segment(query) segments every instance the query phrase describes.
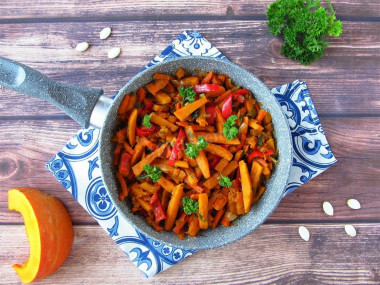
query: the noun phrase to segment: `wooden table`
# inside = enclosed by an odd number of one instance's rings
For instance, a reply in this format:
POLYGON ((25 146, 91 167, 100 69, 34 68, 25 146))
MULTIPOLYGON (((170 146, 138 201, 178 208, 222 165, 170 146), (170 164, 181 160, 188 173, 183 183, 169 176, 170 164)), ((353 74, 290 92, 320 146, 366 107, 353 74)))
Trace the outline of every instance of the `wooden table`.
POLYGON ((0 93, 0 284, 19 284, 19 279, 10 265, 23 262, 28 258, 29 248, 21 215, 7 210, 7 190, 13 187, 33 187, 60 198, 68 210, 74 224, 75 237, 70 256, 56 273, 43 280, 39 284, 246 284, 254 283, 299 284, 380 284, 380 80, 380 1, 365 0, 333 1, 337 16, 342 20, 344 32, 341 37, 333 39, 323 58, 308 66, 303 66, 280 55, 281 39, 269 35, 264 11, 271 0, 243 1, 224 0, 172 1, 140 1, 136 0, 90 1, 24 1, 2 0, 0 6, 0 54, 38 69, 53 79, 67 83, 103 88, 107 95, 112 95, 185 29, 198 30, 229 58, 255 74, 269 86, 273 87, 299 79, 307 82, 327 137, 338 163, 285 198, 267 222, 252 234, 233 244, 221 248, 199 252, 190 258, 150 279, 146 279, 109 237, 43 166, 79 128, 77 124, 51 104, 2 89, 0 93), (300 225, 306 225, 311 233, 310 242, 303 241, 297 233, 300 225), (82 55, 73 49, 80 41, 89 41, 93 46, 82 55), (112 61, 105 54, 112 47, 122 47, 122 55, 112 61), (113 28, 113 35, 106 41, 99 40, 99 31, 108 26, 113 28), (362 209, 354 211, 345 204, 348 198, 356 198, 362 203, 362 209), (334 217, 327 216, 322 209, 322 201, 329 201, 335 209, 334 217), (359 234, 350 238, 344 231, 344 224, 353 224, 359 234))

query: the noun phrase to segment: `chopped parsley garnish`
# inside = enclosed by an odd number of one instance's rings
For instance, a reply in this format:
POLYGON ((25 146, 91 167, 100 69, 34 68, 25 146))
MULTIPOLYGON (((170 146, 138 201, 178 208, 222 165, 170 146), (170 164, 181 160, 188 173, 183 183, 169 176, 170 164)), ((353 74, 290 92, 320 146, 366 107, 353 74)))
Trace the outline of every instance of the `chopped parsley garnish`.
POLYGON ((205 137, 199 136, 197 139, 197 148, 198 150, 202 150, 206 148, 207 148, 208 144, 208 142, 203 138, 205 137))
POLYGON ((208 144, 208 142, 203 138, 205 137, 199 136, 197 140, 197 144, 187 143, 186 144, 185 154, 191 158, 195 158, 199 155, 198 150, 202 150, 206 148, 208 144))
POLYGON ((195 101, 196 92, 194 90, 192 86, 185 87, 185 89, 183 86, 179 87, 179 94, 182 98, 182 103, 185 103, 187 101, 191 103, 195 101))
POLYGON ((229 177, 227 176, 223 176, 221 173, 221 177, 218 183, 220 186, 228 188, 232 186, 232 183, 229 177))
POLYGON ((186 155, 193 159, 193 158, 197 157, 199 153, 198 152, 196 147, 197 146, 191 143, 186 143, 186 147, 185 152, 186 155))
POLYGON ((226 121, 223 125, 223 133, 225 137, 229 140, 235 139, 238 134, 238 129, 235 125, 236 119, 237 121, 237 116, 235 115, 230 115, 232 116, 228 117, 226 121))
POLYGON ((144 174, 137 177, 138 180, 145 179, 143 178, 148 178, 148 177, 152 179, 153 183, 155 183, 161 178, 161 174, 162 172, 160 168, 156 166, 152 167, 151 165, 146 165, 142 167, 145 171, 146 172, 145 176, 144 174))
POLYGON ((148 115, 146 115, 143 117, 142 124, 144 126, 148 129, 151 129, 152 127, 150 120, 152 116, 152 114, 148 115))
POLYGON ((197 212, 199 207, 198 202, 195 200, 189 198, 189 197, 186 196, 182 198, 183 208, 184 212, 188 215, 190 215, 197 212))

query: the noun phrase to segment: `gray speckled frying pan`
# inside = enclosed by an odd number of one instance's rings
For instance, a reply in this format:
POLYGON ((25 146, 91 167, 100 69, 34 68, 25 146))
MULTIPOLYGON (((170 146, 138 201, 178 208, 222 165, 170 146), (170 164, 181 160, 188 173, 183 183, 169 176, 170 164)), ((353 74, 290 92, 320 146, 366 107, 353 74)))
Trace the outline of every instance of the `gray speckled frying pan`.
POLYGON ((51 102, 64 111, 83 127, 93 126, 101 128, 100 143, 100 159, 102 176, 105 185, 115 206, 123 217, 129 221, 138 231, 156 240, 172 246, 192 250, 209 249, 225 245, 235 241, 247 235, 263 223, 275 209, 283 196, 284 190, 289 176, 292 159, 291 137, 287 121, 276 99, 265 84, 252 74, 238 65, 220 59, 200 57, 183 57, 158 64, 138 74, 119 91, 119 93, 113 101, 102 95, 104 90, 63 84, 51 80, 37 71, 26 66, 8 59, 0 57, 0 84, 10 89, 51 102), (233 222, 233 226, 226 228, 221 226, 215 229, 203 231, 195 238, 187 237, 181 241, 173 232, 157 232, 139 215, 131 214, 130 206, 118 200, 118 191, 112 163, 114 146, 111 142, 117 123, 117 111, 125 94, 134 92, 141 86, 150 82, 155 72, 173 74, 180 66, 190 71, 197 69, 206 71, 213 70, 218 73, 227 73, 236 85, 240 85, 250 90, 254 93, 257 100, 263 103, 263 108, 271 113, 279 152, 279 161, 272 176, 267 182, 267 189, 259 201, 255 203, 248 214, 241 216, 233 222))

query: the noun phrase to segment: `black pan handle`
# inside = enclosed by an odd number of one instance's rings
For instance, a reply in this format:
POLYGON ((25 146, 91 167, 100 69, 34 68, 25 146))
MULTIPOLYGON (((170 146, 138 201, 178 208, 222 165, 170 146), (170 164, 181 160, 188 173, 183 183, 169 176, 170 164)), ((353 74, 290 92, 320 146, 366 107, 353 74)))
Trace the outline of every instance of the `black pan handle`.
POLYGON ((103 89, 98 89, 65 84, 52 80, 34 69, 12 60, 0 56, 0 85, 20 93, 22 93, 32 97, 39 98, 50 102, 59 108, 76 121, 84 128, 88 128, 92 112, 99 98, 103 93, 103 89))

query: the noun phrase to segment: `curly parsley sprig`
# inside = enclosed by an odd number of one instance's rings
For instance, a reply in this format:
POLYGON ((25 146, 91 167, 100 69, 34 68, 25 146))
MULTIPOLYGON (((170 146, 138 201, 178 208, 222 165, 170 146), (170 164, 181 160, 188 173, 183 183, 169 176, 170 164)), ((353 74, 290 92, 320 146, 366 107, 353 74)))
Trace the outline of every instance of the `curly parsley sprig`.
POLYGON ((220 186, 228 188, 232 186, 232 183, 229 177, 227 176, 223 176, 221 173, 221 177, 218 183, 220 186))
POLYGON ((342 22, 336 19, 335 12, 330 2, 327 0, 330 11, 321 6, 320 0, 278 0, 269 5, 266 13, 268 20, 268 25, 270 28, 270 33, 276 36, 282 34, 284 38, 284 43, 281 49, 281 53, 288 58, 296 60, 302 64, 307 65, 323 56, 324 50, 330 43, 324 39, 326 35, 337 37, 342 33, 342 22))
POLYGON ((148 115, 147 113, 143 118, 142 123, 142 125, 146 127, 147 129, 151 129, 152 127, 150 120, 151 120, 152 114, 148 115))
POLYGON ((206 148, 208 144, 208 142, 204 139, 205 138, 201 136, 197 138, 197 143, 196 145, 191 143, 186 143, 186 147, 185 152, 186 155, 193 159, 194 158, 198 157, 199 153, 198 150, 202 150, 206 148))
POLYGON ((235 138, 238 134, 238 129, 235 125, 236 119, 237 121, 237 116, 235 115, 230 115, 232 116, 228 117, 226 121, 223 125, 223 133, 225 137, 229 140, 231 140, 235 138))
POLYGON ((197 212, 199 207, 199 205, 197 201, 189 198, 189 197, 186 196, 182 198, 183 208, 184 212, 188 215, 190 215, 197 212))
POLYGON ((196 92, 194 90, 192 86, 185 87, 181 86, 180 88, 179 86, 179 94, 182 98, 182 103, 185 103, 187 101, 191 103, 195 101, 196 92))
POLYGON ((146 174, 143 174, 137 177, 138 181, 139 180, 147 178, 151 178, 154 184, 155 183, 161 178, 161 176, 162 172, 160 168, 156 166, 152 167, 154 166, 148 165, 146 165, 142 167, 145 170, 146 174))

